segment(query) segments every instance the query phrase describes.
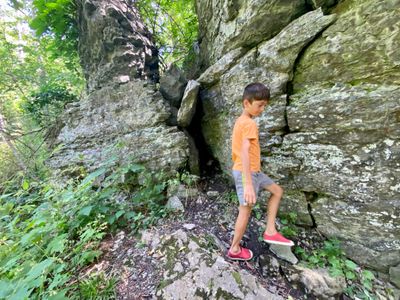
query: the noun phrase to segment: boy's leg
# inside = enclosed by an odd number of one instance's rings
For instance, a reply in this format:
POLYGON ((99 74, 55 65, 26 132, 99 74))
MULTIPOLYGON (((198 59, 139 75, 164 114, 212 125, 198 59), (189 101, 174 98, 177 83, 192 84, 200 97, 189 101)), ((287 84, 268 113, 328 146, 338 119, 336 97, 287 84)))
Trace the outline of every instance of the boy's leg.
POLYGON ((240 252, 240 242, 245 232, 251 212, 251 206, 247 206, 241 205, 239 207, 239 213, 235 224, 235 228, 234 235, 230 249, 230 252, 235 254, 236 253, 240 252))
POLYGON ((263 240, 268 243, 281 245, 292 246, 294 245, 293 241, 287 239, 279 233, 277 231, 275 226, 275 222, 280 202, 283 194, 283 190, 278 184, 272 183, 264 188, 271 193, 271 197, 268 201, 268 205, 267 222, 266 229, 263 235, 263 240))
POLYGON ((279 207, 280 201, 282 197, 283 193, 283 189, 278 185, 274 183, 273 184, 266 186, 265 189, 269 191, 271 195, 268 201, 267 225, 265 231, 268 235, 272 235, 276 233, 277 231, 275 226, 275 222, 277 214, 279 207))

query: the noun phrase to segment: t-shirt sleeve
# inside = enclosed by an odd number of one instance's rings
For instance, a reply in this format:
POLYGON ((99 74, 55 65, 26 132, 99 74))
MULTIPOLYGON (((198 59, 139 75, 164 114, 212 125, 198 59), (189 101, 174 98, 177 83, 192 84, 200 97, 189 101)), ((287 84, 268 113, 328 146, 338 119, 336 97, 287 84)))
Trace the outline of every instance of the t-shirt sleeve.
POLYGON ((257 127, 255 123, 253 122, 246 122, 244 125, 242 130, 243 138, 252 139, 256 139, 257 137, 257 127))

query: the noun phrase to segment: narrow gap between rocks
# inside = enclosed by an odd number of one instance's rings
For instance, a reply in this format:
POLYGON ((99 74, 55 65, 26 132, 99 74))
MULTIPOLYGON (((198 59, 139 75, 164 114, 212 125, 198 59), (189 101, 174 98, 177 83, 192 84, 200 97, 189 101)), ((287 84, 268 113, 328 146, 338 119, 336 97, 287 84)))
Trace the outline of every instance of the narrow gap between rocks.
POLYGON ((315 192, 310 192, 302 191, 304 192, 307 203, 307 209, 313 223, 312 228, 317 228, 317 224, 315 218, 312 213, 312 208, 311 204, 318 200, 318 194, 315 192))
POLYGON ((196 110, 191 123, 186 129, 188 133, 193 139, 198 152, 198 155, 200 174, 201 177, 208 177, 220 173, 221 171, 220 165, 217 159, 213 156, 210 148, 205 139, 203 135, 202 128, 202 120, 204 113, 200 97, 200 90, 196 107, 196 110))

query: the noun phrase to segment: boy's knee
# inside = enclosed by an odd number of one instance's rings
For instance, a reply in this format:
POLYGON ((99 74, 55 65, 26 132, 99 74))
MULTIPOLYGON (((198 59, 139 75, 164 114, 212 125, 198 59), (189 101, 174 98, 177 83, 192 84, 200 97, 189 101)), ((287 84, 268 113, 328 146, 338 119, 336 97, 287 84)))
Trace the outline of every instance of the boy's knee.
POLYGON ((271 192, 272 192, 272 194, 281 198, 283 195, 284 191, 282 187, 278 185, 275 185, 271 192))
POLYGON ((244 215, 250 215, 251 213, 252 207, 248 205, 244 206, 246 205, 240 205, 239 209, 239 213, 243 214, 244 215))

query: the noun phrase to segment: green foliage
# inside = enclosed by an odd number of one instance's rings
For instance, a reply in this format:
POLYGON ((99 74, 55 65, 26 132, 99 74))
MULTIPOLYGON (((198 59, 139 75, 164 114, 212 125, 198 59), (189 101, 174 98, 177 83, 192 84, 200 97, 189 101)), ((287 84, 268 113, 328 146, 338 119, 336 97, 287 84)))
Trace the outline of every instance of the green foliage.
MULTIPOLYGON (((143 0, 134 2, 138 7, 142 17, 147 26, 154 37, 164 66, 169 63, 174 62, 181 66, 187 56, 192 59, 193 53, 191 50, 196 39, 197 41, 198 23, 193 0, 181 0, 177 1, 163 0, 143 0)), ((74 0, 34 0, 33 5, 35 13, 35 17, 31 20, 30 25, 36 32, 40 36, 46 36, 50 38, 48 49, 51 50, 56 57, 62 56, 69 60, 74 60, 77 55, 78 28, 75 17, 77 8, 74 0)))
POLYGON ((88 278, 84 280, 80 283, 79 290, 80 288, 80 294, 83 299, 94 300, 109 300, 116 299, 116 294, 115 289, 117 281, 116 277, 107 278, 105 274, 101 273, 100 274, 92 275, 88 278), (99 281, 101 283, 99 286, 99 281))
POLYGON ((34 0, 33 5, 35 13, 35 17, 30 22, 31 28, 35 30, 38 36, 50 36, 48 48, 52 51, 54 57, 62 56, 69 60, 74 60, 77 56, 78 34, 78 27, 76 21, 77 8, 74 0, 34 0))
POLYGON ((373 294, 374 289, 373 282, 375 277, 371 271, 360 269, 362 268, 352 261, 346 258, 338 240, 328 240, 324 242, 324 246, 320 249, 314 250, 310 253, 306 252, 302 247, 295 247, 295 253, 310 267, 321 267, 328 268, 331 275, 334 276, 343 276, 346 280, 348 286, 345 293, 352 298, 357 297, 360 299, 374 299, 373 294))
POLYGON ((127 226, 135 230, 150 226, 161 217, 166 216, 167 212, 164 208, 163 183, 158 183, 156 176, 150 174, 141 166, 134 164, 117 167, 112 159, 108 163, 90 174, 85 174, 81 180, 70 180, 61 186, 49 181, 36 182, 26 178, 16 178, 7 184, 0 198, 0 299, 23 299, 27 298, 46 299, 60 299, 73 298, 79 295, 85 295, 84 299, 110 299, 114 293, 115 279, 107 279, 99 277, 82 279, 78 275, 80 270, 85 266, 96 261, 101 254, 97 247, 109 229, 119 226, 127 226), (104 177, 100 187, 97 180, 104 177), (137 185, 136 189, 131 188, 133 183, 137 185))
POLYGON ((142 0, 136 2, 144 21, 155 39, 156 45, 159 50, 164 66, 172 62, 181 66, 189 54, 194 55, 191 51, 193 45, 197 39, 198 31, 198 22, 195 10, 195 5, 193 0, 177 0, 173 1, 167 0, 142 0))
POLYGON ((283 226, 280 228, 280 232, 285 236, 291 238, 289 237, 294 237, 298 235, 298 231, 295 225, 297 218, 298 217, 296 212, 291 212, 287 213, 281 214, 278 216, 280 217, 280 221, 283 226))
POLYGON ((23 103, 22 106, 27 113, 29 113, 36 122, 41 125, 46 125, 53 124, 57 118, 64 110, 65 105, 69 103, 74 102, 78 100, 77 96, 73 94, 64 86, 53 83, 53 84, 41 86, 39 91, 31 94, 28 98, 27 102, 23 103))
MULTIPOLYGON (((52 52, 48 50, 50 37, 49 36, 38 38, 34 36, 27 23, 30 19, 29 10, 23 4, 29 2, 15 1, 18 7, 24 13, 7 8, 1 11, 0 32, 0 84, 0 111, 5 120, 5 128, 11 142, 15 147, 22 160, 31 173, 36 173, 46 156, 46 152, 44 140, 46 134, 38 128, 38 123, 32 117, 43 120, 41 128, 49 128, 53 118, 45 118, 44 114, 48 111, 55 116, 63 106, 60 101, 56 101, 61 97, 43 97, 46 91, 52 91, 57 90, 64 94, 63 97, 66 103, 72 98, 77 99, 83 87, 83 78, 76 59, 72 68, 68 68, 66 62, 61 59, 53 59, 52 52), (43 100, 33 104, 32 94, 42 100, 56 99, 54 104, 49 102, 44 105, 43 100), (31 106, 33 113, 26 114, 26 106, 31 106)), ((10 178, 21 170, 13 153, 8 145, 0 141, 0 191, 1 193, 2 182, 10 178)))

